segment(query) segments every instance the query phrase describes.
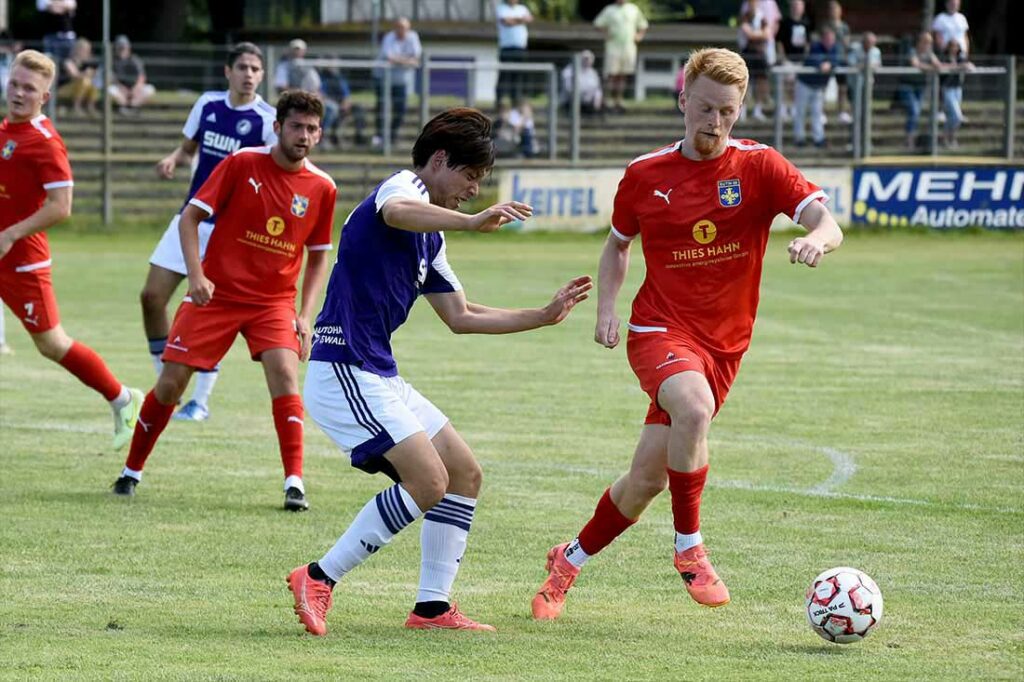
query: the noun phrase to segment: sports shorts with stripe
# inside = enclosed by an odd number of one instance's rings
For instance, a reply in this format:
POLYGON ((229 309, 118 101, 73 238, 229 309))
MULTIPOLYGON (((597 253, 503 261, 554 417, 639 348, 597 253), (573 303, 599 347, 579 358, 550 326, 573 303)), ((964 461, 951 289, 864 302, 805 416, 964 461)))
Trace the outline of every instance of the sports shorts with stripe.
POLYGON ((352 365, 322 361, 309 361, 306 375, 303 399, 306 411, 333 442, 350 457, 352 466, 373 473, 388 469, 381 460, 387 451, 413 434, 424 431, 431 440, 449 420, 442 412, 400 376, 384 377, 364 371, 352 365))

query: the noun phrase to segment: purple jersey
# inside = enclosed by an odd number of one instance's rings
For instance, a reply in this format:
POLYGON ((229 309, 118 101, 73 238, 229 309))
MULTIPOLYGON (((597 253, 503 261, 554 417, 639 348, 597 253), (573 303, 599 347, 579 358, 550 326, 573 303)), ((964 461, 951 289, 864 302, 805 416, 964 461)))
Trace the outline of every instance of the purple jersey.
POLYGON ((200 96, 194 105, 183 128, 183 134, 198 144, 198 157, 185 206, 205 182, 219 162, 239 149, 245 147, 271 146, 278 141, 273 126, 277 111, 256 94, 254 101, 236 108, 231 106, 228 91, 209 91, 200 96))
POLYGON ((314 326, 311 360, 351 364, 365 371, 385 377, 396 376, 397 370, 390 343, 393 332, 404 323, 419 294, 458 292, 462 287, 447 261, 443 233, 418 233, 390 227, 384 222, 381 211, 387 202, 394 199, 410 199, 429 204, 429 195, 421 179, 413 172, 405 170, 393 175, 378 186, 349 216, 342 231, 337 259, 328 284, 325 302, 314 326))

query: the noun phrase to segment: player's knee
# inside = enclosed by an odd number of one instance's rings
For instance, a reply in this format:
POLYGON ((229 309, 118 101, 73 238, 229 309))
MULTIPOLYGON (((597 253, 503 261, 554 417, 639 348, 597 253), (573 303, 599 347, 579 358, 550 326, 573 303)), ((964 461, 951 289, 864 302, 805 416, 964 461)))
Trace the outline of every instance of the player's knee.
POLYGON ((42 356, 54 362, 60 362, 67 353, 74 341, 65 335, 67 334, 50 332, 41 334, 32 335, 33 342, 42 356))
POLYGON ((448 488, 449 478, 447 471, 440 464, 429 471, 420 472, 403 481, 403 485, 414 499, 417 505, 423 511, 430 509, 442 500, 448 488))
POLYGON ((689 399, 676 402, 670 411, 673 426, 681 427, 691 433, 707 431, 714 413, 714 403, 694 397, 689 399))
POLYGON ((477 497, 482 486, 483 472, 481 466, 473 459, 470 463, 464 466, 457 472, 449 472, 449 491, 462 495, 473 498, 477 497))
POLYGON ((630 475, 629 480, 630 487, 633 497, 649 501, 652 500, 664 491, 668 485, 668 476, 663 470, 656 473, 652 472, 642 473, 635 472, 630 475))
POLYGON ((164 370, 161 374, 154 389, 154 395, 159 402, 165 405, 169 405, 177 403, 186 390, 190 375, 186 374, 182 375, 178 373, 164 370))
POLYGON ((164 292, 149 286, 145 286, 140 293, 140 302, 144 311, 148 313, 161 311, 165 309, 169 301, 169 295, 164 292))

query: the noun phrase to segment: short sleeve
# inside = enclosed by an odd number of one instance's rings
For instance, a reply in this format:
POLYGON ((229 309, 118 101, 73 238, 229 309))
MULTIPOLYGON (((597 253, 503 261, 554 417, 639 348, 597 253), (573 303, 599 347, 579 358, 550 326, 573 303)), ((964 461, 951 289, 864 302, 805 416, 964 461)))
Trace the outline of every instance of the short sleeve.
POLYGON ((274 146, 278 141, 278 137, 274 130, 275 114, 261 114, 263 122, 263 143, 267 146, 274 146))
POLYGON ((211 215, 216 214, 218 208, 225 206, 231 195, 237 173, 237 169, 241 164, 238 155, 232 155, 220 162, 193 197, 188 203, 197 207, 211 215))
POLYGON ((57 139, 50 139, 46 143, 42 152, 35 161, 35 172, 44 190, 49 190, 73 186, 73 177, 67 154, 66 148, 57 139))
POLYGON ((638 6, 636 10, 637 18, 636 23, 636 27, 638 31, 644 31, 649 28, 649 24, 647 19, 642 10, 638 6))
POLYGON ((192 140, 198 140, 202 111, 205 105, 209 100, 204 96, 198 99, 193 106, 190 112, 182 131, 185 137, 192 140))
POLYGON ((442 293, 451 293, 462 290, 462 286, 447 260, 446 255, 446 244, 443 233, 439 233, 440 245, 436 254, 430 264, 421 290, 423 294, 442 293))
POLYGON ((336 202, 336 187, 328 186, 323 193, 322 204, 317 223, 305 242, 307 250, 312 251, 331 250, 333 246, 333 231, 334 213, 336 202))
POLYGON ((609 21, 608 17, 609 13, 609 9, 610 5, 602 9, 598 16, 594 19, 593 26, 600 28, 604 28, 608 26, 609 21))
POLYGON ((409 171, 402 171, 393 175, 380 186, 376 194, 375 204, 377 212, 381 211, 388 201, 399 198, 408 199, 429 203, 429 194, 423 182, 416 174, 409 171))
POLYGON ((816 200, 827 202, 828 198, 824 191, 815 184, 807 180, 801 171, 774 149, 769 148, 765 151, 762 182, 758 185, 764 189, 771 217, 781 212, 791 218, 794 222, 799 223, 802 212, 807 205, 816 200))
POLYGON ((639 222, 634 210, 636 203, 635 199, 636 181, 627 167, 627 171, 619 183, 614 200, 612 219, 612 233, 618 238, 624 241, 630 241, 640 234, 639 222))

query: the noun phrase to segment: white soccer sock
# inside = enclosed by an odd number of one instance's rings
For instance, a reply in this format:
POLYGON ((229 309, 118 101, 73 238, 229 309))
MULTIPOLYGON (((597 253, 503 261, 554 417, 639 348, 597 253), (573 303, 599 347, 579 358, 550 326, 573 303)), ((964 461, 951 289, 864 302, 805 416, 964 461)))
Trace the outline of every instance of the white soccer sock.
POLYGON ((142 472, 140 471, 133 470, 125 466, 122 472, 122 476, 127 476, 133 478, 137 481, 141 481, 142 476, 142 472))
POLYGON ((436 601, 449 601, 452 586, 467 544, 467 537, 474 517, 477 500, 449 493, 435 506, 425 513, 421 534, 421 571, 417 602, 436 601))
POLYGON ((158 378, 162 372, 163 364, 161 357, 166 345, 167 337, 148 340, 148 346, 152 361, 158 378))
POLYGON ((210 396, 219 375, 219 365, 209 372, 201 371, 196 373, 195 387, 191 399, 203 407, 207 407, 210 396))
POLYGON ((128 388, 123 385, 122 384, 120 394, 114 399, 108 402, 115 413, 115 415, 122 408, 129 404, 131 400, 131 394, 128 388))
POLYGON ((696 532, 691 534, 682 534, 677 532, 675 536, 675 552, 681 552, 703 543, 700 531, 696 532))
POLYGON ((284 482, 284 490, 287 491, 290 487, 294 487, 300 490, 303 494, 305 493, 303 481, 299 476, 292 475, 287 477, 284 482))
POLYGON ((389 542, 397 533, 423 514, 412 497, 399 483, 378 494, 367 502, 345 532, 336 543, 318 562, 325 574, 333 580, 337 581, 389 542))
POLYGON ((585 563, 592 557, 583 550, 577 537, 567 545, 564 553, 566 558, 571 564, 577 568, 582 568, 585 563))

